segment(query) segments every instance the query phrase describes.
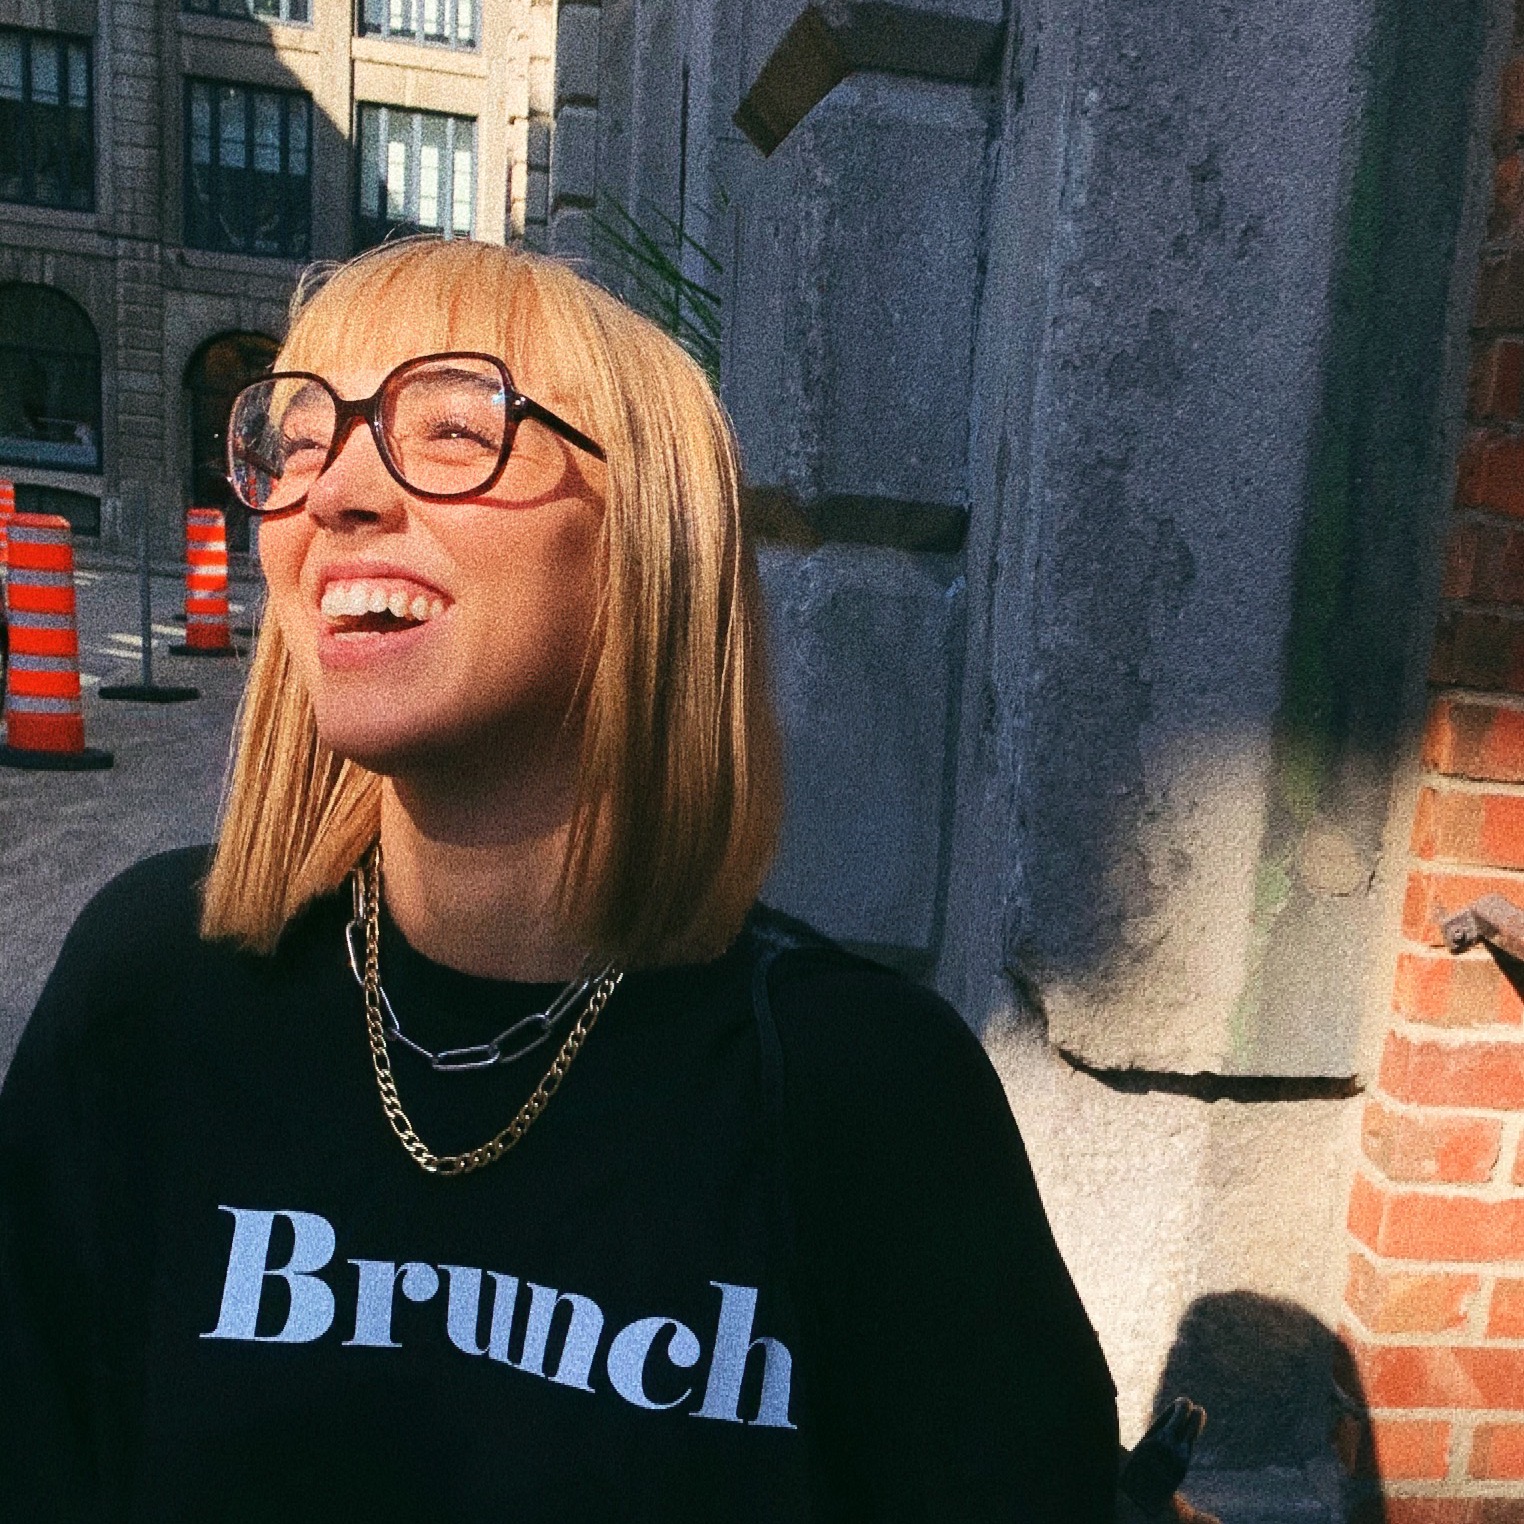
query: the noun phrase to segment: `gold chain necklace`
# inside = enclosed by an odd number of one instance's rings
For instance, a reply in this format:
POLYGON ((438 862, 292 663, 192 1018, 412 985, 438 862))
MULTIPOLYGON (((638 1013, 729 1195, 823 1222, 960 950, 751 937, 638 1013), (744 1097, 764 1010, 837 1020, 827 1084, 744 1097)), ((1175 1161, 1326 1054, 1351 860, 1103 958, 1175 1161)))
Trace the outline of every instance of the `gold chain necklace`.
POLYGON ((393 1074, 381 1009, 379 967, 379 909, 381 889, 381 846, 377 840, 363 867, 355 870, 361 876, 365 915, 364 1000, 370 1051, 382 1107, 388 1121, 409 1156, 427 1173, 445 1176, 465 1175, 496 1161, 518 1144, 559 1088, 585 1040, 624 974, 614 968, 597 981, 582 1015, 568 1033, 544 1077, 507 1126, 480 1146, 459 1154, 438 1155, 432 1152, 418 1135, 402 1106, 393 1074))

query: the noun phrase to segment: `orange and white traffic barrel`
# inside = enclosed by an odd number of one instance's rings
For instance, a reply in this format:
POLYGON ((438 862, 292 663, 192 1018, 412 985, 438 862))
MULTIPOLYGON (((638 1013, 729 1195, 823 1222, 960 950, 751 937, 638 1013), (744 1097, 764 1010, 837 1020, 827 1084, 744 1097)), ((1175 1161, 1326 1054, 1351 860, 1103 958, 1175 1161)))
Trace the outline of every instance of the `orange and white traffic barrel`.
POLYGON ((7 548, 8 526, 16 511, 14 483, 5 479, 0 479, 0 574, 4 573, 7 560, 7 548))
POLYGON ((177 655, 224 657, 238 654, 232 643, 229 621, 227 548, 224 516, 220 508, 194 507, 187 510, 186 545, 185 645, 170 648, 177 655))
POLYGON ((18 513, 11 516, 8 527, 6 604, 10 646, 9 672, 4 704, 5 744, 0 746, 0 765, 49 770, 84 770, 111 767, 112 754, 86 747, 81 699, 71 526, 60 516, 18 513))

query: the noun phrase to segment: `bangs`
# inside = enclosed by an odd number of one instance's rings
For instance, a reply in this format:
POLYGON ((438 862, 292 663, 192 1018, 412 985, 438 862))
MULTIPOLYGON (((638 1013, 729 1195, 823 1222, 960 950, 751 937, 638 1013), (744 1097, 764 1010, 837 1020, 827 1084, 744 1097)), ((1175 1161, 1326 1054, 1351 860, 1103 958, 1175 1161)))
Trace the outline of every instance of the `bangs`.
POLYGON ((292 322, 274 368, 322 373, 338 369, 390 368, 420 354, 454 351, 481 351, 503 359, 518 386, 532 372, 534 387, 568 401, 578 396, 586 363, 577 343, 540 343, 547 330, 565 328, 547 322, 547 309, 561 306, 538 262, 497 245, 425 237, 395 241, 332 271, 317 266, 299 286, 292 304, 292 322))

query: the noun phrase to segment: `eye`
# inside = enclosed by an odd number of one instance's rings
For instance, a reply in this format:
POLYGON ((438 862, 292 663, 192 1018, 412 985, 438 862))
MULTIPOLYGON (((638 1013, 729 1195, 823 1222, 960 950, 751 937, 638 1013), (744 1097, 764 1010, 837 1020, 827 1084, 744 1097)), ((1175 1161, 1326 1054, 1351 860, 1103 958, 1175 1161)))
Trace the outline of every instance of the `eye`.
POLYGON ((283 459, 288 463, 295 459, 311 453, 326 453, 327 443, 308 436, 297 435, 282 438, 280 452, 283 459))
POLYGON ((465 441, 488 448, 496 448, 497 439, 478 423, 462 415, 446 415, 426 422, 421 432, 424 439, 431 441, 465 441))

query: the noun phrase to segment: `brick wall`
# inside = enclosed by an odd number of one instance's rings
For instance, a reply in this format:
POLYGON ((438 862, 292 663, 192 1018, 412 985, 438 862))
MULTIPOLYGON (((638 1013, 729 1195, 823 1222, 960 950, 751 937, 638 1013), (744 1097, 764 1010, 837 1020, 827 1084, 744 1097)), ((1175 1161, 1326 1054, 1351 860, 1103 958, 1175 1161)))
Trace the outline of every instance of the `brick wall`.
POLYGON ((1385 1502, 1370 1513, 1392 1524, 1524 1524, 1524 1006, 1484 951, 1452 959, 1443 950, 1437 922, 1483 893, 1497 891, 1524 906, 1524 5, 1515 54, 1505 73, 1498 123, 1495 190, 1474 319, 1472 385, 1431 670, 1432 692, 1393 1000, 1394 1018, 1365 1110, 1360 1161, 1348 1212, 1351 1246, 1344 1332, 1363 1384, 1370 1439, 1351 1464, 1380 1474, 1385 1502))

